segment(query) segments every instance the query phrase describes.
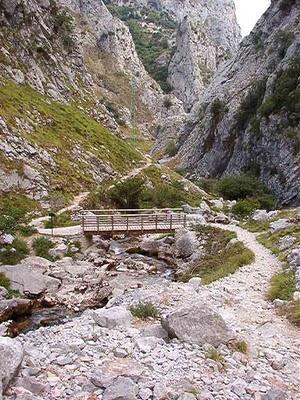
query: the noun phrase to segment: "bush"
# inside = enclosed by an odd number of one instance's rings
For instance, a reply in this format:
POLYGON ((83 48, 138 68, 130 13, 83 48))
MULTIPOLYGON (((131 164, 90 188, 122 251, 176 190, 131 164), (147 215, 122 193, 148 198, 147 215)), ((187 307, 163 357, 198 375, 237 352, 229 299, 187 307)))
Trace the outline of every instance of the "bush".
POLYGON ((20 225, 18 229, 19 233, 24 237, 29 237, 38 232, 38 231, 34 226, 28 225, 20 225))
POLYGON ((20 239, 15 239, 11 245, 6 245, 1 247, 0 256, 0 262, 3 264, 14 265, 16 264, 26 257, 29 253, 29 251, 26 242, 20 239))
POLYGON ((219 181, 216 185, 216 189, 225 199, 230 200, 237 200, 244 199, 251 196, 255 195, 259 191, 263 191, 263 186, 255 177, 244 175, 238 176, 232 176, 226 177, 219 181))
POLYGON ((291 271, 287 272, 282 272, 278 274, 273 277, 271 282, 271 286, 267 294, 267 298, 272 301, 276 299, 287 300, 291 300, 296 289, 296 281, 295 274, 291 271))
MULTIPOLYGON (((53 228, 58 227, 65 227, 78 225, 78 222, 75 222, 72 218, 72 212, 70 211, 66 211, 64 212, 59 214, 54 217, 53 224, 53 228)), ((45 221, 44 225, 46 229, 51 229, 52 227, 51 219, 47 221, 45 221)))
POLYGON ((259 206, 260 205, 258 201, 251 199, 244 199, 239 201, 238 200, 237 204, 232 207, 232 213, 236 216, 242 218, 246 217, 252 214, 259 206))
POLYGON ((13 234, 14 234, 17 228, 17 221, 12 217, 8 215, 1 215, 0 218, 0 232, 4 233, 13 234))
POLYGON ((149 302, 147 303, 140 303, 135 306, 130 306, 130 310, 133 316, 140 319, 146 319, 150 317, 153 318, 157 318, 159 315, 159 311, 155 305, 149 302))
POLYGON ((143 203, 145 207, 168 208, 174 208, 182 206, 185 201, 182 190, 182 184, 177 182, 172 183, 174 184, 159 184, 153 189, 146 189, 143 194, 143 203))
POLYGON ((165 152, 169 157, 174 157, 177 153, 177 149, 175 141, 171 141, 171 143, 170 141, 166 147, 165 152))
POLYGON ((261 106, 259 110, 263 116, 268 117, 273 113, 279 112, 283 109, 287 110, 289 114, 289 118, 290 122, 293 126, 297 125, 300 119, 299 106, 300 108, 300 91, 298 85, 298 81, 300 73, 300 57, 293 59, 289 64, 288 68, 278 73, 274 85, 273 94, 267 98, 261 106))
POLYGON ((133 179, 128 179, 123 182, 117 183, 109 192, 109 196, 111 200, 115 205, 116 207, 126 209, 138 209, 140 206, 140 200, 142 193, 144 189, 144 183, 143 179, 139 178, 131 178, 133 179))
POLYGON ((248 94, 246 96, 241 103, 240 109, 235 118, 237 123, 237 128, 240 130, 244 130, 253 117, 256 115, 258 110, 261 105, 264 98, 266 87, 266 80, 262 80, 255 83, 248 94))
POLYGON ((54 247, 54 243, 50 240, 47 238, 43 237, 39 237, 34 240, 32 246, 35 252, 35 255, 41 257, 45 258, 51 261, 53 260, 53 259, 49 253, 49 250, 54 247))

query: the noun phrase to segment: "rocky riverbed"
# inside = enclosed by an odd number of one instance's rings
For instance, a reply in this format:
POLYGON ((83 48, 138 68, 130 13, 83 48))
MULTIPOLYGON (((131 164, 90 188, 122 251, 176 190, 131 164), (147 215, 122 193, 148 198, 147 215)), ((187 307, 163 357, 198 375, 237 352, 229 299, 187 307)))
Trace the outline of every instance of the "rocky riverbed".
POLYGON ((265 296, 271 276, 282 267, 270 252, 257 242, 255 235, 233 225, 221 226, 221 228, 234 231, 242 242, 256 254, 255 262, 242 268, 234 274, 206 286, 202 286, 200 278, 193 278, 187 283, 174 282, 170 269, 173 260, 192 256, 200 247, 192 233, 186 232, 177 237, 133 239, 109 243, 98 240, 86 251, 82 260, 63 259, 54 263, 49 262, 42 276, 58 280, 60 285, 54 290, 44 293, 44 298, 79 314, 61 324, 44 327, 21 334, 16 339, 0 338, 1 355, 0 364, 5 400, 61 400, 65 399, 86 400, 140 399, 221 400, 253 399, 258 400, 299 400, 299 366, 300 348, 299 331, 276 313, 275 305, 266 301, 265 296), (144 320, 134 316, 133 308, 141 304, 154 304, 159 314, 144 320), (95 303, 99 287, 106 290, 104 307, 98 309, 95 303), (4 368, 8 355, 11 361, 10 368, 4 368), (98 285, 93 285, 96 274, 98 285))

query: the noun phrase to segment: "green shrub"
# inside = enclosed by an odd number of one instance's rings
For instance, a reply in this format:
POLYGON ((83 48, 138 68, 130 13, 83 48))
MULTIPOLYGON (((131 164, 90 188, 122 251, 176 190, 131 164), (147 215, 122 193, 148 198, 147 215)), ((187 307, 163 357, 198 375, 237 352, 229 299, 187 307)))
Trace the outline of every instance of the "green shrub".
POLYGON ((170 141, 166 147, 165 152, 169 157, 174 157, 177 153, 177 147, 175 141, 171 141, 171 143, 170 141))
POLYGON ((116 207, 126 209, 136 209, 140 207, 140 200, 142 193, 144 189, 144 183, 143 179, 136 177, 137 178, 128 179, 123 182, 117 183, 114 187, 110 189, 109 194, 110 199, 114 203, 116 207))
POLYGON ((13 265, 17 264, 19 262, 23 259, 29 254, 29 250, 27 246, 26 242, 20 239, 15 239, 11 245, 5 245, 1 247, 0 256, 0 263, 4 264, 13 265))
POLYGON ((222 179, 216 184, 216 188, 219 194, 223 196, 226 200, 237 200, 244 199, 251 196, 255 195, 258 191, 262 191, 263 187, 261 183, 255 177, 244 175, 238 176, 229 176, 222 179))
POLYGON ((35 252, 35 255, 41 257, 45 258, 51 261, 53 260, 53 257, 49 254, 49 250, 54 247, 54 243, 50 240, 47 238, 43 237, 39 237, 34 240, 32 246, 35 252))
POLYGON ((298 82, 300 73, 300 56, 290 61, 288 68, 279 72, 274 83, 273 94, 267 98, 261 106, 259 110, 263 116, 268 117, 273 113, 280 112, 282 108, 289 112, 288 113, 290 122, 293 126, 296 126, 300 120, 300 91, 298 82))
POLYGON ((16 232, 17 226, 17 221, 12 217, 8 215, 1 215, 0 218, 0 232, 4 233, 13 234, 16 232))
POLYGON ((271 282, 271 286, 267 294, 267 298, 272 301, 276 299, 287 300, 292 299, 293 294, 296 289, 296 281, 295 274, 291 271, 287 272, 283 272, 279 273, 272 278, 271 282))
POLYGON ((217 181, 216 179, 204 178, 196 181, 195 180, 195 184, 205 191, 209 193, 215 193, 216 191, 217 181))
POLYGON ((182 189, 182 184, 178 182, 175 182, 171 184, 159 184, 153 189, 146 189, 143 193, 143 197, 142 202, 145 207, 168 208, 176 208, 181 206, 185 201, 182 189))
POLYGON ((28 225, 20 225, 18 228, 19 233, 24 237, 28 237, 32 236, 32 235, 37 233, 38 231, 34 226, 28 225))
POLYGON ((237 204, 232 207, 232 213, 236 216, 242 218, 246 217, 250 215, 258 208, 259 208, 259 202, 255 200, 251 199, 245 199, 238 201, 237 204))
MULTIPOLYGON (((65 227, 78 225, 78 222, 74 221, 72 218, 72 212, 70 211, 66 211, 57 215, 53 218, 53 228, 58 227, 65 227)), ((46 229, 50 229, 52 228, 52 224, 51 220, 47 220, 49 221, 45 221, 44 225, 46 229)))
POLYGON ((261 105, 264 98, 266 87, 266 80, 262 80, 255 83, 252 87, 250 91, 241 103, 240 109, 235 117, 238 130, 244 130, 253 117, 255 117, 259 108, 261 105))
POLYGON ((159 315, 159 311, 156 306, 152 303, 148 302, 149 303, 140 303, 134 306, 130 306, 130 310, 133 316, 140 319, 146 319, 150 317, 153 318, 157 318, 159 315))

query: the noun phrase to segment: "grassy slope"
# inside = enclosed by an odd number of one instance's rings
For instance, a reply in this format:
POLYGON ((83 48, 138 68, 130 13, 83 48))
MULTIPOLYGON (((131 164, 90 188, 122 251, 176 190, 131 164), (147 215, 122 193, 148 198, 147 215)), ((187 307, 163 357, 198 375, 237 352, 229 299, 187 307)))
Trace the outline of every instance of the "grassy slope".
POLYGON ((300 302, 293 301, 293 294, 296 290, 296 284, 295 273, 287 268, 287 257, 292 248, 294 248, 300 245, 300 227, 298 223, 288 228, 273 232, 268 231, 270 223, 281 218, 289 218, 295 216, 295 211, 291 210, 282 211, 270 221, 253 221, 251 220, 244 224, 245 228, 255 232, 259 233, 258 241, 268 248, 282 261, 284 266, 282 271, 272 277, 271 284, 266 296, 271 301, 278 299, 289 301, 288 305, 282 308, 282 312, 289 320, 291 322, 300 327, 300 302), (285 249, 280 248, 279 245, 280 239, 286 236, 293 236, 295 241, 291 248, 285 249))
MULTIPOLYGON (((31 132, 22 132, 23 137, 29 142, 47 150, 53 157, 57 166, 56 170, 49 172, 52 188, 66 192, 77 192, 85 188, 90 188, 95 184, 90 171, 90 162, 83 160, 79 160, 74 151, 75 146, 87 152, 111 167, 115 171, 123 173, 129 170, 135 163, 140 161, 142 157, 132 146, 106 129, 78 108, 76 104, 66 105, 55 102, 26 86, 19 86, 11 82, 7 82, 4 86, 0 87, 0 114, 6 122, 10 129, 16 127, 16 117, 34 127, 31 132)), ((10 169, 13 165, 6 159, 6 168, 10 169)), ((5 159, 2 153, 1 159, 5 159)))

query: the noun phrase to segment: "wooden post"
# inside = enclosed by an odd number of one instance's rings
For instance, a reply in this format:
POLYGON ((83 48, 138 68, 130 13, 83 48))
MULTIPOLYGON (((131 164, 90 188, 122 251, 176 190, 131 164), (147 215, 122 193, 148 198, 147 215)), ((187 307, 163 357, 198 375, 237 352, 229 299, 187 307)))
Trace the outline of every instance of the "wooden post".
POLYGON ((112 214, 111 218, 111 222, 112 232, 113 235, 114 229, 114 217, 112 214))
POLYGON ((97 231, 98 235, 100 231, 99 225, 100 221, 100 217, 98 214, 97 219, 97 231))
POLYGON ((127 214, 126 218, 127 232, 128 234, 129 230, 129 218, 127 214))
POLYGON ((143 215, 141 215, 141 230, 143 234, 143 227, 144 229, 143 224, 143 215))
POLYGON ((184 229, 186 226, 186 214, 184 214, 184 229))
POLYGON ((158 228, 158 214, 156 214, 155 227, 156 227, 155 229, 157 232, 158 228))
POLYGON ((172 212, 170 215, 170 230, 172 230, 172 212))
POLYGON ((84 221, 84 214, 82 217, 82 228, 84 234, 84 224, 85 226, 84 221))

